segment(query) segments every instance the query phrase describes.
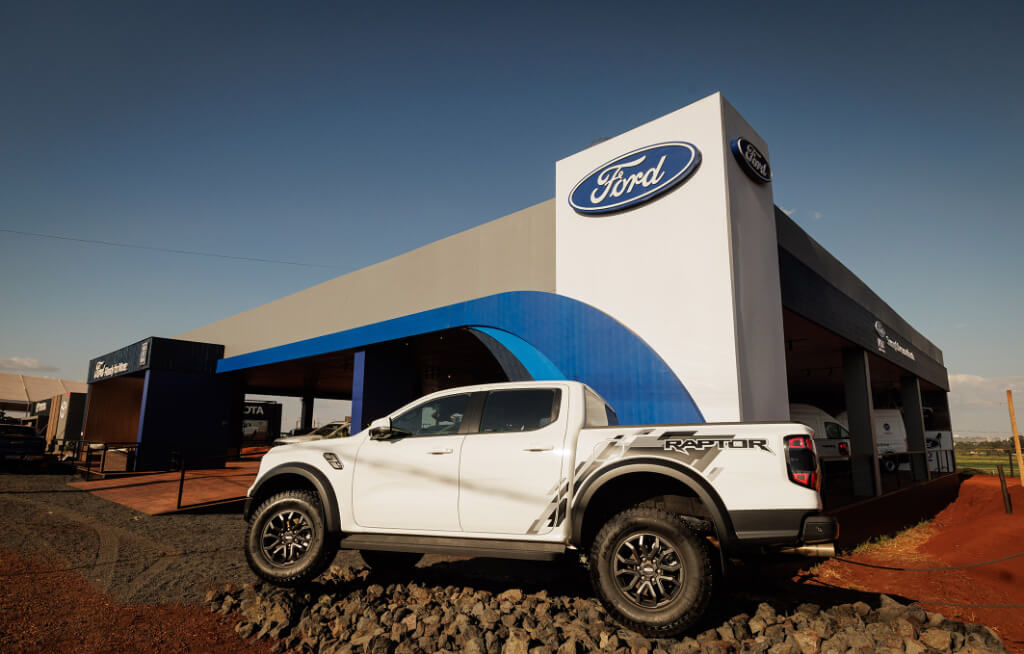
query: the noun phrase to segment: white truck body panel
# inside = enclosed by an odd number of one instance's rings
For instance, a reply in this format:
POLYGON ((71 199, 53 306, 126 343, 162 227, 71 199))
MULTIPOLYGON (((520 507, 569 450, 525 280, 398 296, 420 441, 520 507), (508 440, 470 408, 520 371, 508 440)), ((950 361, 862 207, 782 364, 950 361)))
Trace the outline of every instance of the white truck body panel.
POLYGON ((426 396, 390 414, 392 418, 433 399, 455 393, 524 389, 560 389, 561 403, 557 419, 542 428, 524 432, 471 433, 372 440, 369 429, 344 439, 332 439, 275 447, 264 456, 251 496, 265 475, 277 466, 296 463, 312 466, 326 477, 336 496, 341 531, 347 534, 390 534, 512 540, 571 544, 571 508, 589 481, 596 480, 613 467, 632 464, 634 458, 689 471, 713 489, 727 512, 790 511, 813 513, 822 510, 819 492, 789 480, 783 439, 790 435, 810 436, 811 429, 794 423, 734 423, 584 428, 584 385, 572 381, 504 383, 454 389, 426 396), (324 453, 334 454, 343 466, 339 471, 326 463, 324 453))

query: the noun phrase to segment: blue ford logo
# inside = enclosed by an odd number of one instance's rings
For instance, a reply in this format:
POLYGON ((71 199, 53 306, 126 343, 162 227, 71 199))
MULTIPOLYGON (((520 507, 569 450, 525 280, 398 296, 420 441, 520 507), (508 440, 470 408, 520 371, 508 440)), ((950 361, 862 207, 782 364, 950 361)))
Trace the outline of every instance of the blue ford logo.
POLYGON ((740 137, 733 141, 731 147, 735 157, 746 174, 756 182, 762 184, 770 182, 772 178, 771 169, 767 159, 750 141, 740 137))
POLYGON ((700 151, 692 144, 684 142, 667 142, 635 150, 601 166, 589 174, 572 189, 568 202, 577 212, 585 214, 597 214, 620 210, 649 200, 683 181, 693 173, 701 161, 700 151))

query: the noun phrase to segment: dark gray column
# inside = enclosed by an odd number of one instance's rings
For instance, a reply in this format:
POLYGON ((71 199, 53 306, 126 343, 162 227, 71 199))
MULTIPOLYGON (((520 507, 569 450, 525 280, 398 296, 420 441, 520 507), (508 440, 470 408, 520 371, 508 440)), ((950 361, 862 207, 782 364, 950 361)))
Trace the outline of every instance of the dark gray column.
POLYGON ((881 495, 881 483, 878 465, 877 447, 872 418, 873 404, 871 389, 869 364, 866 351, 860 348, 850 348, 843 351, 843 369, 848 425, 851 436, 851 468, 853 480, 853 490, 856 497, 867 497, 881 495))
POLYGON ((300 433, 307 433, 313 430, 313 420, 314 398, 313 396, 303 396, 301 402, 300 433))
POLYGON ((927 459, 924 421, 919 379, 915 376, 903 376, 901 380, 902 407, 904 423, 907 434, 907 440, 908 450, 912 452, 916 451, 922 453, 911 455, 911 468, 915 482, 931 479, 927 459))

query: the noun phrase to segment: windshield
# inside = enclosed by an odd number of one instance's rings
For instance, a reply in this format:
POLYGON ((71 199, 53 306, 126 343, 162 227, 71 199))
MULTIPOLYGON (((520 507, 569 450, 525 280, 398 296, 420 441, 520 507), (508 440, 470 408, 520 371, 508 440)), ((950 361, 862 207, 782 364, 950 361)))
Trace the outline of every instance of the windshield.
POLYGON ((343 425, 336 423, 329 423, 309 433, 315 435, 326 436, 331 434, 343 425))

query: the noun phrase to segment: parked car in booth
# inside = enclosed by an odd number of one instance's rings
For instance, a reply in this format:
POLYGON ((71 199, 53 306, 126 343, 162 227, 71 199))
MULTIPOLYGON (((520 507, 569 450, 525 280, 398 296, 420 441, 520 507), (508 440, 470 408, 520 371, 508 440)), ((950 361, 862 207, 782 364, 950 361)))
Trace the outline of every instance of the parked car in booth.
MULTIPOLYGON (((890 456, 885 455, 906 453, 908 449, 907 435, 901 409, 875 409, 872 413, 872 421, 875 433, 877 451, 880 456, 880 466, 887 472, 894 472, 898 470, 910 470, 909 464, 904 457, 890 456)), ((848 428, 848 418, 847 413, 843 411, 837 418, 842 424, 848 428)))
POLYGON ((795 403, 790 405, 790 420, 803 424, 814 430, 814 444, 819 456, 824 459, 835 458, 849 458, 851 451, 850 436, 847 428, 834 417, 825 411, 812 405, 795 403))
POLYGON ((275 439, 272 444, 274 446, 334 438, 342 438, 350 436, 350 421, 332 421, 306 434, 298 435, 286 436, 275 439))
POLYGON ((0 459, 42 459, 44 455, 46 446, 45 439, 37 433, 34 427, 28 425, 8 424, 0 424, 0 459))

